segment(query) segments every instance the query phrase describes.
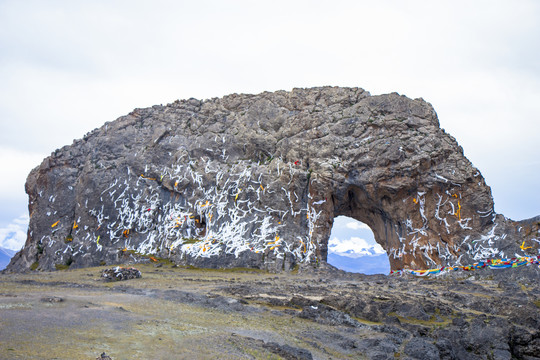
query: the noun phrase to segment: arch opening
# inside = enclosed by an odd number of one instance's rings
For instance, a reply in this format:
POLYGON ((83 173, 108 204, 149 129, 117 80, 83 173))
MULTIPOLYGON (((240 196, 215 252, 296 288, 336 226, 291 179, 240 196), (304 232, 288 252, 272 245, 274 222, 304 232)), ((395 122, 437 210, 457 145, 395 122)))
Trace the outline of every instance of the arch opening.
POLYGON ((345 216, 338 216, 334 219, 328 243, 328 249, 327 262, 335 267, 345 271, 365 274, 369 275, 374 274, 389 274, 390 270, 390 264, 388 255, 381 245, 377 243, 373 232, 368 225, 353 218, 345 216))

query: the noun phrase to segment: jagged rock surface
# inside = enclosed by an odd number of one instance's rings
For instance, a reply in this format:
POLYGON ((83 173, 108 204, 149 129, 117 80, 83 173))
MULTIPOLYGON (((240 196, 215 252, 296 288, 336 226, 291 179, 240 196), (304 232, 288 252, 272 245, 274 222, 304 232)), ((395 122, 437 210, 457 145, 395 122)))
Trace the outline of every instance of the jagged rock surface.
POLYGON ((130 261, 141 255, 163 257, 176 262, 206 267, 254 267, 285 271, 298 264, 311 264, 326 261, 328 240, 334 217, 340 215, 350 216, 370 225, 376 239, 388 253, 392 268, 422 268, 468 262, 493 257, 538 254, 538 219, 518 224, 494 213, 491 192, 479 171, 468 161, 454 138, 441 129, 433 106, 421 99, 412 100, 394 93, 375 97, 360 88, 325 87, 251 95, 234 95, 202 101, 191 99, 134 111, 89 133, 82 139, 55 152, 30 173, 25 187, 29 197, 30 224, 25 248, 14 257, 8 268, 13 271, 36 269, 50 270, 62 266, 80 267, 130 261))

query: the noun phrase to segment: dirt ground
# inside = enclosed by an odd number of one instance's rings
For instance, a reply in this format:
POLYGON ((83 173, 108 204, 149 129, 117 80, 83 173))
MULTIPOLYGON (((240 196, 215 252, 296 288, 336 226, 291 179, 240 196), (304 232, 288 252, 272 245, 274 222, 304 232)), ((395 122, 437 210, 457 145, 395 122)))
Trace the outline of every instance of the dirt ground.
MULTIPOLYGON (((487 356, 480 349, 488 339, 478 339, 480 345, 461 343, 458 335, 476 331, 476 327, 503 320, 513 326, 505 306, 518 307, 532 314, 524 332, 540 345, 540 334, 533 329, 539 324, 540 294, 534 285, 520 284, 513 291, 494 281, 473 282, 452 280, 396 279, 380 276, 347 275, 330 277, 315 273, 272 274, 248 269, 218 270, 190 269, 166 265, 138 264, 143 277, 121 282, 106 282, 101 279, 101 273, 105 267, 38 273, 0 275, 0 359, 95 359, 104 352, 113 359, 364 359, 427 358, 497 358, 513 357, 534 359, 527 354, 537 348, 522 348, 510 342, 499 349, 491 345, 491 355, 487 356), (456 340, 464 350, 454 350, 456 340), (515 301, 509 298, 510 292, 516 296, 515 301), (483 319, 482 324, 475 324, 478 318, 483 319)), ((492 340, 499 342, 497 332, 492 340)), ((504 333, 504 338, 517 335, 504 333)))

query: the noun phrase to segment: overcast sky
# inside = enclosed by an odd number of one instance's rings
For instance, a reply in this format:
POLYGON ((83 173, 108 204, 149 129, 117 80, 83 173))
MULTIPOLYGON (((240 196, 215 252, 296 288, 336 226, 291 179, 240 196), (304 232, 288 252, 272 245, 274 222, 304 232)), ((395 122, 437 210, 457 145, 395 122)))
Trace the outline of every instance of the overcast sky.
POLYGON ((0 236, 11 226, 20 229, 27 206, 24 183, 27 173, 53 151, 81 137, 87 132, 136 108, 169 103, 177 99, 219 97, 231 93, 249 93, 325 85, 359 86, 375 94, 395 92, 414 98, 421 97, 433 104, 443 127, 463 146, 466 156, 480 169, 493 191, 496 211, 516 220, 540 215, 539 174, 540 98, 540 0, 485 1, 271 1, 78 1, 0 0, 0 205, 0 236))

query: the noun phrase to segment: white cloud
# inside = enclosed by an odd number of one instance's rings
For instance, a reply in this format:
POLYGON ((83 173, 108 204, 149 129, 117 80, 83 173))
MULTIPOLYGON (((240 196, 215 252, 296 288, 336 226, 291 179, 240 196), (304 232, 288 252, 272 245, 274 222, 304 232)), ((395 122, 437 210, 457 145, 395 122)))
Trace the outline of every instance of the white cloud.
POLYGON ((363 223, 356 221, 347 222, 345 226, 350 229, 357 230, 363 229, 366 230, 371 230, 369 226, 363 223))
POLYGON ((11 223, 4 227, 0 228, 0 247, 16 251, 20 250, 26 241, 29 218, 25 213, 19 217, 13 220, 11 223))
POLYGON ((24 189, 26 178, 31 170, 35 167, 39 165, 44 157, 44 154, 36 153, 0 146, 0 167, 5 175, 0 176, 0 198, 3 202, 6 200, 11 200, 26 201, 26 197, 24 189))
POLYGON ((180 2, 107 1, 77 2, 61 0, 51 2, 0 0, 0 49, 0 119, 0 165, 4 172, 0 182, 0 194, 24 203, 24 181, 29 170, 51 151, 135 108, 170 102, 180 98, 207 98, 237 92, 249 93, 323 85, 360 86, 374 94, 396 91, 413 98, 422 97, 433 104, 439 115, 441 126, 457 139, 474 165, 482 171, 495 196, 496 210, 516 219, 539 215, 540 192, 535 191, 539 174, 536 139, 540 126, 537 116, 540 109, 540 47, 530 45, 540 42, 540 2, 534 0, 512 1, 469 1, 437 2, 425 0, 371 2, 367 1, 309 2, 259 2, 239 1, 226 4, 218 1, 180 2), (31 151, 46 153, 27 159, 31 151))
POLYGON ((329 252, 338 254, 338 255, 356 258, 364 256, 375 256, 387 253, 379 244, 370 245, 366 240, 358 237, 352 237, 345 240, 341 240, 336 237, 329 240, 328 246, 329 252))

